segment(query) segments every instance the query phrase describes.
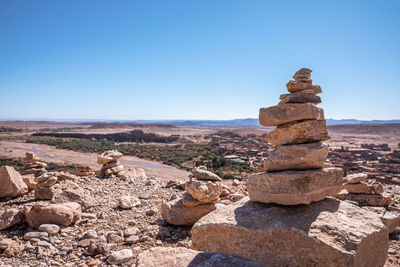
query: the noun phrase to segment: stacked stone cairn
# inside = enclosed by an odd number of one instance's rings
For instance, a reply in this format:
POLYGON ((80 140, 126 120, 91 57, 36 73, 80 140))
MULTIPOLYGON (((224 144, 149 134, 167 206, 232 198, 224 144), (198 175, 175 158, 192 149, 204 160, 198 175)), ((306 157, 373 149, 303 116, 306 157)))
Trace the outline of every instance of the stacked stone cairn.
POLYGON ((335 197, 342 200, 347 200, 354 201, 358 203, 362 206, 388 206, 392 203, 392 199, 384 194, 384 190, 383 185, 375 180, 368 180, 368 175, 364 173, 356 173, 354 174, 350 174, 345 177, 345 182, 343 191, 335 197))
POLYGON ((88 166, 78 165, 75 166, 76 174, 79 176, 85 176, 90 177, 95 176, 95 172, 88 166))
POLYGON ((123 156, 124 155, 116 150, 110 150, 104 152, 98 156, 98 161, 97 159, 98 164, 103 164, 102 168, 101 169, 101 177, 110 177, 114 175, 116 175, 120 172, 123 171, 123 166, 119 161, 123 156))
POLYGON ((321 87, 312 84, 311 70, 303 68, 296 72, 294 79, 286 85, 290 94, 282 95, 279 105, 260 109, 260 124, 267 126, 278 126, 266 137, 274 148, 264 160, 261 171, 250 176, 247 184, 248 196, 230 205, 218 206, 215 210, 198 220, 192 228, 191 232, 193 248, 199 251, 229 253, 259 261, 268 266, 383 266, 386 262, 389 245, 389 230, 374 211, 362 208, 352 202, 344 201, 329 197, 340 192, 343 187, 343 169, 329 167, 325 163, 328 153, 328 146, 321 141, 329 139, 322 109, 316 106, 321 100, 317 94, 321 93, 321 87))
POLYGON ((26 152, 26 158, 22 159, 25 169, 21 171, 22 176, 23 175, 32 174, 36 177, 46 173, 46 170, 47 164, 43 162, 40 162, 39 156, 36 153, 32 152, 26 152))
POLYGON ((202 217, 216 209, 216 205, 220 200, 219 198, 223 190, 222 179, 217 175, 209 171, 201 169, 194 169, 189 177, 190 179, 185 185, 185 192, 181 199, 175 199, 169 202, 162 204, 162 217, 169 223, 175 225, 192 225, 198 221, 202 217))
POLYGON ((247 187, 250 199, 254 201, 287 205, 307 204, 321 200, 328 196, 334 195, 341 192, 343 172, 341 168, 323 168, 328 155, 328 146, 322 142, 329 139, 326 123, 322 109, 315 106, 322 101, 317 94, 322 92, 320 86, 312 84, 310 69, 302 68, 293 76, 294 80, 286 84, 290 94, 281 95, 279 105, 260 109, 260 124, 266 126, 278 126, 267 135, 266 139, 274 148, 262 162, 261 173, 254 174, 248 181, 247 187))

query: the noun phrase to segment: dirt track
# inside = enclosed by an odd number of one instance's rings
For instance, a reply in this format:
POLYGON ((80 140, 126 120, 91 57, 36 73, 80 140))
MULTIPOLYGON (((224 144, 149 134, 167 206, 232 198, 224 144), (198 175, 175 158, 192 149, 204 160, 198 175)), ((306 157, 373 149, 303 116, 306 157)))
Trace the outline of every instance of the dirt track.
MULTIPOLYGON (((0 141, 0 156, 3 156, 11 158, 21 158, 25 156, 25 152, 33 151, 39 154, 41 159, 48 162, 75 164, 80 164, 89 166, 96 170, 100 169, 101 165, 97 164, 97 153, 84 153, 61 149, 57 149, 54 147, 46 145, 18 142, 4 141, 0 141)), ((184 180, 188 178, 189 172, 184 171, 158 162, 141 159, 133 156, 125 156, 121 161, 124 166, 130 167, 143 168, 149 177, 156 177, 160 179, 184 180)))

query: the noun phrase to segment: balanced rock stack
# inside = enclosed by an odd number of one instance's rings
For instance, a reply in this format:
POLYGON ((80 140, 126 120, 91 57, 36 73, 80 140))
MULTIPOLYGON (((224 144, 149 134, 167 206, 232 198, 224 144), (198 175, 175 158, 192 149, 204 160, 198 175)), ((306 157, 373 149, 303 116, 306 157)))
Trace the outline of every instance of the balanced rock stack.
POLYGON ((192 225, 205 215, 216 209, 216 204, 214 204, 219 202, 219 198, 222 192, 222 179, 217 175, 209 171, 195 168, 190 176, 190 181, 185 186, 186 191, 183 195, 182 199, 176 199, 162 204, 162 217, 169 223, 175 225, 192 225))
POLYGON ((25 168, 21 173, 22 175, 33 174, 36 176, 39 176, 45 173, 46 171, 45 167, 47 167, 47 164, 39 161, 39 157, 36 153, 32 152, 26 152, 26 157, 22 160, 25 168))
POLYGON ((109 177, 113 175, 115 175, 122 171, 123 171, 123 165, 121 165, 119 161, 123 156, 124 155, 116 150, 110 150, 104 152, 98 156, 98 160, 96 161, 100 164, 104 164, 103 165, 101 169, 101 176, 104 177, 109 177))
POLYGON ((76 174, 79 176, 86 176, 90 177, 95 176, 95 172, 88 166, 78 165, 75 166, 76 172, 76 174))
POLYGON ((334 197, 343 200, 349 200, 357 202, 362 206, 387 206, 392 203, 392 199, 389 197, 384 195, 384 189, 382 184, 374 180, 367 180, 368 175, 363 173, 357 173, 345 176, 345 181, 344 190, 339 194, 334 197))
POLYGON ((376 213, 348 202, 328 197, 337 194, 343 187, 343 174, 340 168, 323 168, 329 151, 327 147, 322 141, 329 139, 322 109, 315 106, 321 101, 316 94, 321 93, 321 87, 312 84, 309 69, 300 69, 294 76, 294 80, 286 84, 290 94, 281 96, 281 101, 277 106, 260 109, 260 124, 270 126, 279 126, 266 137, 274 148, 263 162, 263 172, 255 173, 249 177, 247 187, 249 196, 227 206, 220 206, 196 222, 191 231, 193 248, 200 251, 230 253, 262 262, 267 266, 383 266, 387 258, 389 243, 389 231, 376 213))
POLYGON ((261 169, 263 172, 252 175, 248 181, 247 187, 250 199, 254 201, 287 205, 306 204, 323 199, 328 196, 334 195, 341 192, 343 172, 341 168, 323 168, 328 155, 328 146, 322 142, 329 139, 326 123, 322 109, 315 106, 322 101, 317 94, 322 92, 320 86, 312 84, 310 69, 302 68, 293 77, 295 81, 289 81, 287 87, 290 94, 280 95, 281 102, 276 106, 260 109, 260 123, 265 126, 278 126, 267 135, 266 139, 274 148, 263 161, 261 169))

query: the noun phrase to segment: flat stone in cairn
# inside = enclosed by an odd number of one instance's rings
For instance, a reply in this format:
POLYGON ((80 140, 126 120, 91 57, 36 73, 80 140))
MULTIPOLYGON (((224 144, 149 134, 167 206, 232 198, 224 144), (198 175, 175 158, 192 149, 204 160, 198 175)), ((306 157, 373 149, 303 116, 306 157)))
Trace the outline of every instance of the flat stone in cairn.
POLYGON ((302 91, 301 91, 290 94, 284 94, 280 96, 280 100, 279 104, 296 103, 310 103, 317 104, 321 103, 321 98, 313 93, 306 93, 302 91))
POLYGON ((266 135, 266 141, 274 147, 290 144, 297 144, 315 142, 324 141, 330 139, 326 125, 326 120, 305 120, 300 122, 293 122, 281 125, 276 128, 271 132, 266 135))
POLYGON ((268 203, 275 203, 285 205, 307 204, 318 201, 323 200, 326 196, 338 194, 343 188, 342 184, 343 170, 340 168, 325 168, 325 169, 298 171, 285 171, 266 173, 258 173, 249 177, 247 184, 247 189, 251 200, 254 201, 268 203))
POLYGON ((323 109, 317 107, 311 103, 295 103, 291 104, 282 104, 275 106, 260 109, 259 120, 261 125, 266 126, 277 126, 291 122, 295 121, 308 120, 319 120, 324 119, 323 109))
POLYGON ((280 146, 269 152, 268 157, 263 160, 263 167, 266 172, 270 172, 286 170, 297 170, 316 169, 324 167, 324 163, 328 155, 328 147, 326 144, 318 142, 319 143, 313 143, 290 145, 280 146))

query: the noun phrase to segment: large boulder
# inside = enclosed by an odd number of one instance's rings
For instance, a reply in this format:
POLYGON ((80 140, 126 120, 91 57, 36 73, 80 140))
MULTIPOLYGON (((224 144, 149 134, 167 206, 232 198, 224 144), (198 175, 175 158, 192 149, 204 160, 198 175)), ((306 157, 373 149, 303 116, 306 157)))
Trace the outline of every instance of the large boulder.
POLYGON ((266 203, 275 203, 285 205, 308 204, 312 202, 319 201, 329 196, 338 194, 342 189, 342 184, 343 170, 340 168, 323 168, 325 169, 298 171, 285 171, 266 173, 257 173, 250 176, 247 183, 247 189, 251 200, 266 203))
POLYGON ((328 155, 328 147, 326 144, 319 142, 315 143, 301 144, 280 146, 271 151, 266 158, 263 159, 263 170, 267 172, 272 172, 286 170, 295 170, 316 169, 324 167, 325 161, 328 155))
POLYGON ((32 207, 25 207, 25 221, 33 228, 37 228, 43 224, 55 224, 59 225, 68 226, 73 223, 77 221, 81 218, 81 207, 78 203, 72 202, 60 204, 36 204, 32 207))
POLYGON ((235 255, 223 253, 214 253, 197 251, 181 247, 157 247, 151 250, 147 250, 139 254, 137 258, 137 267, 147 267, 151 266, 164 267, 212 267, 244 267, 242 266, 251 267, 263 267, 264 264, 235 255))
POLYGON ((328 140, 329 138, 325 120, 306 120, 301 122, 294 122, 282 125, 277 127, 271 132, 267 134, 266 139, 273 147, 289 144, 298 144, 316 142, 328 140))
POLYGON ((193 227, 191 231, 193 248, 197 250, 216 252, 230 253, 262 262, 268 266, 355 266, 362 267, 383 266, 386 260, 389 244, 389 237, 387 228, 376 214, 347 202, 330 198, 308 205, 284 206, 252 202, 247 197, 231 205, 219 207, 214 211, 200 219, 193 227))
POLYGON ((266 126, 277 126, 291 122, 295 121, 308 120, 320 120, 324 119, 323 109, 317 107, 313 104, 309 103, 292 103, 288 104, 282 104, 266 108, 261 108, 259 114, 259 120, 261 125, 266 126))
POLYGON ((0 167, 0 197, 14 197, 26 194, 28 192, 28 188, 24 181, 23 181, 22 177, 13 167, 7 166, 4 166, 0 167))
POLYGON ((161 207, 162 209, 162 216, 164 220, 171 224, 176 225, 192 225, 205 215, 216 209, 216 204, 210 203, 212 204, 204 204, 190 207, 186 207, 182 202, 182 199, 176 199, 169 202, 163 203, 161 207))

